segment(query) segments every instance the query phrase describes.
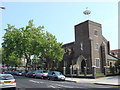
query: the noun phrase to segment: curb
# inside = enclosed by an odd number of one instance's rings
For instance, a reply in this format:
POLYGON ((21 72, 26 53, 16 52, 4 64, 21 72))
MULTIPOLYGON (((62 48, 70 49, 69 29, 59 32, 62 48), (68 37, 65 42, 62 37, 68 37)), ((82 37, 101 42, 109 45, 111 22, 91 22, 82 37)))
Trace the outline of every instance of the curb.
POLYGON ((64 80, 68 82, 73 82, 77 83, 77 81, 76 81, 64 80))
POLYGON ((82 84, 93 84, 93 83, 81 82, 74 81, 66 80, 64 81, 71 82, 82 84))
POLYGON ((84 82, 86 83, 82 82, 78 82, 76 81, 64 80, 68 82, 73 82, 81 84, 92 84, 103 85, 116 86, 120 87, 120 85, 109 84, 101 83, 90 83, 84 82))
POLYGON ((101 83, 94 83, 92 84, 103 85, 107 85, 112 86, 116 86, 120 87, 120 85, 109 84, 101 83))

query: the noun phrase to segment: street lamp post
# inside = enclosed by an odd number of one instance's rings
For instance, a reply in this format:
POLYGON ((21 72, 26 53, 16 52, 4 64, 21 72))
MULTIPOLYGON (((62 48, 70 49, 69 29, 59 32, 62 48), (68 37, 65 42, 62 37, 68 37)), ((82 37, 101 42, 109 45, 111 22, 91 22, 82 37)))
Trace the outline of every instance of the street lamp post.
POLYGON ((5 7, 4 6, 0 6, 0 9, 5 9, 5 7))
MULTIPOLYGON (((0 63, 0 73, 2 73, 2 60, 0 63)), ((5 9, 5 7, 4 6, 0 6, 0 9, 5 9)), ((2 26, 2 25, 1 24, 1 26, 2 26)))

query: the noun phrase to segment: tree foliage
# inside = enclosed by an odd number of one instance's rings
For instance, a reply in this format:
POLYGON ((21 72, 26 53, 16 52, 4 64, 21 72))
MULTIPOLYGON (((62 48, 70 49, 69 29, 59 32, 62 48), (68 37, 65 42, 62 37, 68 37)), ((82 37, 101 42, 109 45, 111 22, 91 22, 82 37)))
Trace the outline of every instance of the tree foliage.
POLYGON ((115 64, 115 66, 120 66, 120 59, 118 59, 115 64))
MULTIPOLYGON (((58 42, 57 41, 56 37, 50 33, 46 31, 44 31, 44 26, 40 26, 36 27, 35 26, 33 23, 33 19, 32 21, 31 19, 25 27, 18 28, 14 28, 16 27, 9 24, 8 23, 7 29, 5 29, 6 32, 3 38, 3 41, 2 46, 4 50, 4 56, 3 54, 4 63, 12 65, 14 63, 18 65, 20 65, 21 62, 19 62, 22 57, 24 56, 27 60, 26 66, 30 64, 32 60, 31 57, 32 56, 36 56, 38 61, 39 60, 38 57, 46 58, 46 62, 51 61, 61 61, 63 57, 64 53, 64 50, 60 47, 62 47, 62 43, 58 42)), ((37 60, 36 62, 38 62, 37 60)))

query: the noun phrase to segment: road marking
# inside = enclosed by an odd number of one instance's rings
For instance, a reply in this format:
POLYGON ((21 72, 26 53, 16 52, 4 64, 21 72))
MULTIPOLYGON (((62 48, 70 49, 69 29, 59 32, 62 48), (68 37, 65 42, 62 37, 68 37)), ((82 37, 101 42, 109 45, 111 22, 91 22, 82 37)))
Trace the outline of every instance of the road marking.
POLYGON ((53 86, 51 84, 49 87, 53 88, 57 88, 53 86))
POLYGON ((30 80, 29 79, 30 82, 39 83, 38 81, 30 80))
POLYGON ((45 83, 43 82, 38 82, 41 83, 45 83))
POLYGON ((43 82, 35 81, 33 80, 29 80, 30 82, 39 83, 45 83, 43 82))
POLYGON ((53 84, 61 87, 69 88, 73 88, 74 87, 62 85, 57 84, 53 84))

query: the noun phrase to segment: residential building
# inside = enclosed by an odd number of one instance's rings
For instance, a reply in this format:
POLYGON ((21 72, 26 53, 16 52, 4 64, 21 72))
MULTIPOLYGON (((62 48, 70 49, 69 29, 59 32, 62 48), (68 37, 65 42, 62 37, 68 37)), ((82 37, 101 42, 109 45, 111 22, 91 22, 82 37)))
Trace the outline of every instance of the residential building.
POLYGON ((116 57, 120 58, 120 49, 114 49, 116 50, 111 50, 111 54, 115 56, 116 57))

